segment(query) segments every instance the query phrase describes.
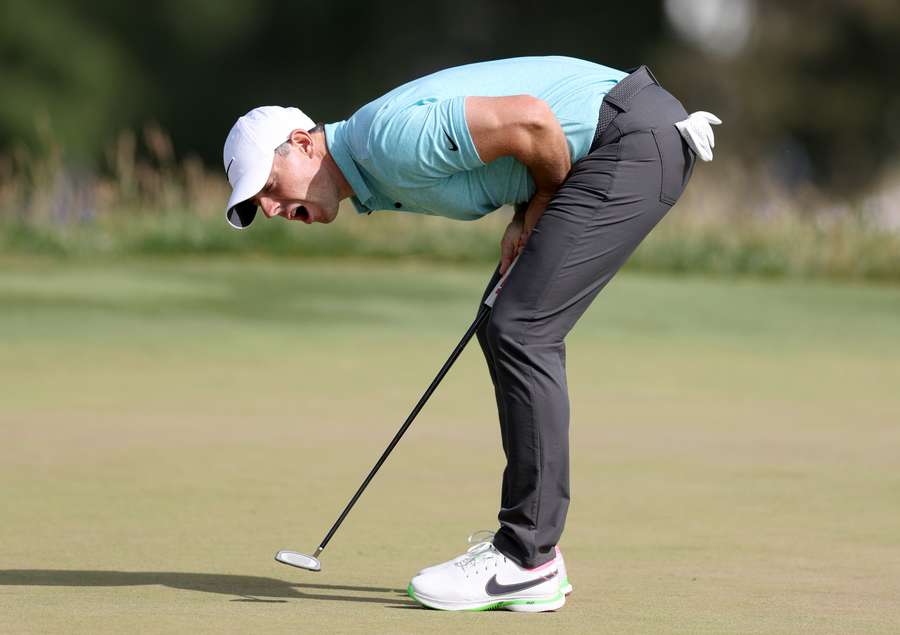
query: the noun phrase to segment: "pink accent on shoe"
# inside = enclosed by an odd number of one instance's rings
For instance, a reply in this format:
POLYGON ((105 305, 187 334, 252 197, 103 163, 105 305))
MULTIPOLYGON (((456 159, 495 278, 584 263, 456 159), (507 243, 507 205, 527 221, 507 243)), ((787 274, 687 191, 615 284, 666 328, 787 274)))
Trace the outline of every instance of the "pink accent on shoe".
POLYGON ((549 567, 555 563, 556 557, 553 558, 553 559, 537 567, 531 569, 527 569, 527 571, 532 572, 536 572, 549 567))

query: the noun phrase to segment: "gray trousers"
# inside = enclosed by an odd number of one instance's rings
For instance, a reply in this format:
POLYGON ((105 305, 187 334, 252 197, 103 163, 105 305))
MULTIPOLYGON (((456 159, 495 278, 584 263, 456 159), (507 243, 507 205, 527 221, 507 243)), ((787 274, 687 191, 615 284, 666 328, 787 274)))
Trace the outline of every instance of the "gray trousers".
MULTIPOLYGON (((672 124, 688 116, 681 103, 656 83, 644 66, 620 83, 631 88, 608 96, 620 106, 602 116, 592 152, 577 161, 538 222, 496 302, 490 316, 477 333, 494 386, 506 463, 502 478, 500 525, 493 542, 497 549, 522 566, 532 568, 551 560, 562 533, 569 504, 569 406, 565 362, 565 337, 586 309, 644 238, 679 198, 690 176, 695 158, 672 124)), ((499 276, 496 270, 484 292, 491 291, 499 276)))

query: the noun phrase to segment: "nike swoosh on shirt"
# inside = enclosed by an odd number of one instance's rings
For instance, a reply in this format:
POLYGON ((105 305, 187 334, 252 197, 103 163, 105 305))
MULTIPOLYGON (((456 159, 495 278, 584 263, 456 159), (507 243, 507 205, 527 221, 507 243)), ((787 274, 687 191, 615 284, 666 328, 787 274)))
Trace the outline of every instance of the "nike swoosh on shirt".
POLYGON ((449 134, 445 129, 442 129, 450 144, 450 148, 449 146, 450 151, 458 151, 458 147, 457 145, 449 134))
POLYGON ((535 579, 519 583, 506 585, 498 583, 495 575, 489 579, 485 587, 486 593, 491 596, 498 596, 513 593, 531 588, 552 579, 558 575, 558 569, 549 574, 535 579))

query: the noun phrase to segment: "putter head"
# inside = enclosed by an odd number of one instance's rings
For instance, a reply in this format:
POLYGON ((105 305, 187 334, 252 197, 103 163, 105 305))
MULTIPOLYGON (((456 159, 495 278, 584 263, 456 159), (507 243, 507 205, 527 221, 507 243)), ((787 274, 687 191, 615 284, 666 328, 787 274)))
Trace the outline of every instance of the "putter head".
POLYGON ((317 572, 321 570, 321 565, 319 560, 311 556, 292 551, 282 550, 275 555, 275 560, 281 563, 291 566, 317 572))

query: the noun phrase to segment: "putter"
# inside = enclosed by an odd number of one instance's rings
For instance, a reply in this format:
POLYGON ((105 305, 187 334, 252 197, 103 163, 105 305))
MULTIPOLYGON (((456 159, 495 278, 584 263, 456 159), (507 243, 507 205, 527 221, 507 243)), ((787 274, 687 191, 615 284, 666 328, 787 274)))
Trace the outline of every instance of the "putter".
POLYGON ((275 561, 291 566, 317 572, 321 570, 321 563, 318 558, 375 475, 386 460, 451 367, 490 312, 505 282, 516 263, 516 258, 482 304, 475 319, 454 349, 412 411, 351 499, 319 545, 312 556, 289 550, 278 551, 275 556, 275 561))

